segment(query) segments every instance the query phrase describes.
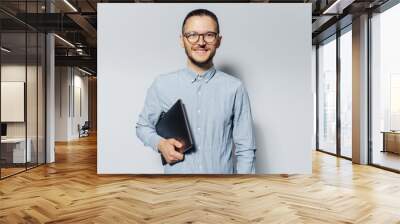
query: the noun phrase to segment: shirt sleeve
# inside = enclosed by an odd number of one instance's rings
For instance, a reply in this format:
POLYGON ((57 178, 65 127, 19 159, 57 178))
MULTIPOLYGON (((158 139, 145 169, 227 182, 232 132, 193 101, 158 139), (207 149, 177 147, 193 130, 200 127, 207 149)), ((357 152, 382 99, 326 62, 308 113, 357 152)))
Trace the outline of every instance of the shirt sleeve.
POLYGON ((155 125, 162 111, 158 95, 156 85, 157 87, 157 78, 149 88, 147 92, 145 100, 144 107, 139 116, 139 118, 136 124, 136 134, 139 139, 143 142, 145 146, 151 147, 154 151, 158 152, 157 146, 162 137, 157 134, 155 129, 155 125))
POLYGON ((242 83, 236 91, 234 106, 233 129, 233 140, 235 147, 235 152, 237 164, 236 163, 237 174, 255 174, 255 151, 256 151, 252 116, 251 112, 250 101, 246 90, 242 83))

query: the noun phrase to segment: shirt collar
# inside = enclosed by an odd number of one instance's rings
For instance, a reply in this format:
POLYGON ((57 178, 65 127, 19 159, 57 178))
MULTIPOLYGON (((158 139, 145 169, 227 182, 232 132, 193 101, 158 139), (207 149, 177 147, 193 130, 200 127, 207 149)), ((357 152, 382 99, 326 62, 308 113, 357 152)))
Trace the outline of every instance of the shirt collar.
POLYGON ((214 66, 213 66, 207 70, 200 75, 193 71, 188 67, 187 66, 184 70, 186 74, 190 79, 191 83, 192 83, 198 80, 203 79, 207 82, 213 77, 216 72, 216 70, 214 66))

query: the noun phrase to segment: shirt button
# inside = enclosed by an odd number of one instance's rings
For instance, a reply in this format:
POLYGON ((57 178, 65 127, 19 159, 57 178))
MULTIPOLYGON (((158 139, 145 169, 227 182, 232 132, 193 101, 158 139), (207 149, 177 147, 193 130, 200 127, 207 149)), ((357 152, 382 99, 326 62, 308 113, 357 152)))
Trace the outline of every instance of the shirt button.
POLYGON ((201 92, 199 90, 198 95, 201 95, 201 92))
POLYGON ((198 110, 198 113, 200 113, 200 110, 198 110))
POLYGON ((197 130, 200 130, 200 127, 198 127, 197 130))

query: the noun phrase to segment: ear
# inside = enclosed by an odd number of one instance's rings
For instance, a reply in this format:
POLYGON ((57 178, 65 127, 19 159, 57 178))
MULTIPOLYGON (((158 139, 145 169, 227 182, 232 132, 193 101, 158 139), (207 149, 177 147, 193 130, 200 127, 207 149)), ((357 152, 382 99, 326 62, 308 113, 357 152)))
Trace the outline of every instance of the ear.
POLYGON ((219 48, 220 45, 222 40, 222 36, 219 36, 216 46, 216 48, 219 48))
POLYGON ((186 47, 184 45, 184 39, 183 35, 180 35, 180 44, 182 48, 186 47))

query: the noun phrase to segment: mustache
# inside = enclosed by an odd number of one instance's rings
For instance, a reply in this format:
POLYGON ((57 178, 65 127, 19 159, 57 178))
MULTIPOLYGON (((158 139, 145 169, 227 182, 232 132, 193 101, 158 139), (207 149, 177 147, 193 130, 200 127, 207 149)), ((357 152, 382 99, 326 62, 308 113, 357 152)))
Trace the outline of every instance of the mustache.
POLYGON ((209 50, 211 49, 205 46, 204 47, 198 46, 200 47, 193 47, 192 50, 209 50))

